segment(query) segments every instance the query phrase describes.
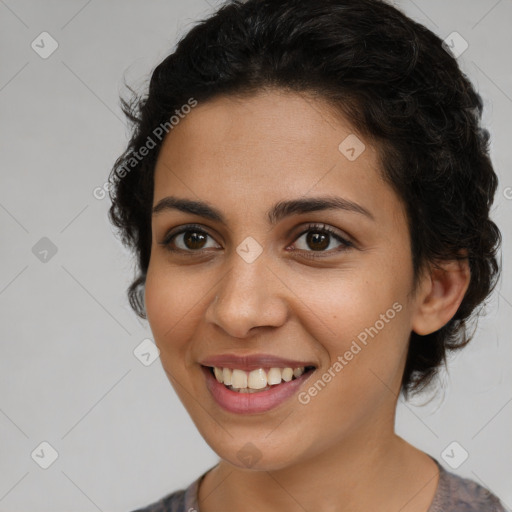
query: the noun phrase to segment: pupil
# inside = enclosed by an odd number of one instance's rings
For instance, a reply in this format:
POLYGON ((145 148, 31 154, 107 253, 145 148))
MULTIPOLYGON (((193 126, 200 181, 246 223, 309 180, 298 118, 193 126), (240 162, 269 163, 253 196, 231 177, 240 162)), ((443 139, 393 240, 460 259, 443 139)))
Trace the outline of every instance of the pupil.
POLYGON ((185 235, 184 240, 185 238, 185 243, 189 249, 200 249, 201 247, 201 242, 204 242, 205 236, 204 234, 196 233, 198 232, 188 231, 185 235))
MULTIPOLYGON (((329 246, 328 239, 328 235, 320 233, 312 233, 307 234, 307 242, 312 248, 316 250, 320 250, 324 249, 329 246)), ((188 248, 193 249, 200 249, 205 240, 205 236, 206 235, 191 231, 187 231, 185 238, 185 242, 188 248)))
POLYGON ((326 248, 329 244, 328 239, 328 235, 319 233, 312 233, 314 232, 307 234, 307 241, 310 246, 314 249, 317 250, 321 250, 326 248), (322 240, 319 246, 315 247, 315 243, 317 245, 320 240, 321 238, 322 240))

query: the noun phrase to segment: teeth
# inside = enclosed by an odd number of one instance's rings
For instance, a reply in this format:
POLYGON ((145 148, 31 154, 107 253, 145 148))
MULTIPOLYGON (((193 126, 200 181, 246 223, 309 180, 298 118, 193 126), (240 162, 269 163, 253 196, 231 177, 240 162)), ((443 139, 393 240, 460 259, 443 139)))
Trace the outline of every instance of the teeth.
POLYGON ((244 393, 252 393, 261 390, 270 389, 270 386, 281 384, 282 381, 287 382, 299 377, 305 372, 305 367, 290 368, 292 367, 282 368, 273 367, 267 370, 261 368, 248 372, 239 369, 235 369, 214 367, 213 369, 215 377, 218 382, 223 383, 231 389, 244 393))
POLYGON ((273 385, 280 384, 282 379, 280 378, 282 377, 281 370, 280 368, 271 368, 268 373, 267 376, 267 381, 269 385, 273 385))
POLYGON ((300 377, 304 372, 305 368, 303 367, 298 367, 300 368, 295 368, 293 371, 293 376, 296 378, 300 377))
POLYGON ((236 390, 241 393, 246 393, 250 394, 253 393, 257 393, 258 391, 259 390, 248 388, 244 388, 242 389, 236 390))
POLYGON ((232 374, 231 385, 235 388, 241 389, 242 388, 247 388, 248 379, 247 374, 245 371, 237 369, 233 369, 232 374))
POLYGON ((231 369, 227 368, 223 368, 222 371, 223 375, 223 379, 222 380, 216 379, 220 381, 218 382, 222 382, 226 385, 231 385, 232 383, 232 373, 231 369))
POLYGON ((292 380, 293 376, 293 369, 291 368, 284 368, 282 371, 282 379, 286 382, 288 382, 292 380))
POLYGON ((264 369, 257 369, 249 372, 248 383, 248 388, 257 390, 267 387, 267 377, 264 369))
POLYGON ((222 369, 215 367, 214 368, 214 373, 217 380, 221 383, 225 382, 224 381, 223 377, 223 373, 224 373, 222 369))

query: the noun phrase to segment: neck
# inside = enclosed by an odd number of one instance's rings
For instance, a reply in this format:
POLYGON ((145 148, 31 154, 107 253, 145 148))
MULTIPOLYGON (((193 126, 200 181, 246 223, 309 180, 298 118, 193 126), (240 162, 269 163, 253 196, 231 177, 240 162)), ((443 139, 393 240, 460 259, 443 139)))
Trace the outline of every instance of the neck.
POLYGON ((427 455, 413 447, 395 434, 392 428, 384 430, 375 427, 369 432, 360 430, 336 445, 281 469, 256 471, 237 467, 224 460, 206 475, 199 490, 200 511, 228 510, 296 512, 312 511, 319 512, 337 512, 367 510, 414 512, 426 512, 435 495, 438 479, 438 468, 427 455))

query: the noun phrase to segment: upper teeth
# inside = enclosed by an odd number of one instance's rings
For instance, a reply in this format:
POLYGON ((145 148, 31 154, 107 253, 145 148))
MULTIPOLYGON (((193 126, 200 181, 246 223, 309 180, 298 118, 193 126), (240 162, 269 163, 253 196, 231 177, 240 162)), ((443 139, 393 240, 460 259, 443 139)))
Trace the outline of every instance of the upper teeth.
POLYGON ((289 367, 285 368, 271 368, 267 370, 260 368, 247 372, 243 370, 237 369, 224 368, 214 367, 214 374, 218 382, 223 383, 227 386, 238 389, 242 389, 246 388, 253 389, 262 389, 270 385, 274 385, 279 384, 283 381, 287 382, 291 381, 293 377, 298 378, 304 373, 306 367, 301 367, 293 368, 289 367))

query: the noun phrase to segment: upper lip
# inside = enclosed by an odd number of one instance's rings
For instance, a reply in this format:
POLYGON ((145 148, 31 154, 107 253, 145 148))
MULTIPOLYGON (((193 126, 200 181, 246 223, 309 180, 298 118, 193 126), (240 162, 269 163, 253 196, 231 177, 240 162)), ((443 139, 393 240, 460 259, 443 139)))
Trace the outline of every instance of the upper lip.
POLYGON ((288 367, 293 368, 301 367, 316 366, 312 361, 302 361, 283 358, 268 354, 257 354, 240 356, 233 354, 221 354, 208 357, 200 361, 200 365, 213 367, 237 369, 248 371, 260 368, 284 368, 288 367))

